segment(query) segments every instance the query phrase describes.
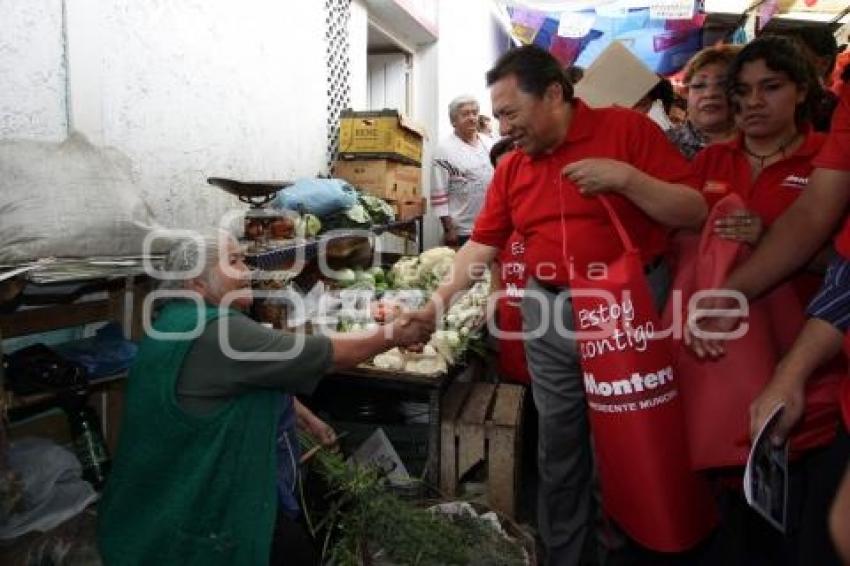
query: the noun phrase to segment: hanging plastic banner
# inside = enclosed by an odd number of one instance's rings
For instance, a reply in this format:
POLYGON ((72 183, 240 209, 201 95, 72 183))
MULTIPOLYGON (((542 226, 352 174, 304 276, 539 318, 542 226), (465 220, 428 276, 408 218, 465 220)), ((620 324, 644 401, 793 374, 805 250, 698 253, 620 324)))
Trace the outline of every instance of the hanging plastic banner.
POLYGON ((649 4, 650 19, 675 20, 679 20, 684 19, 689 20, 693 18, 695 6, 694 5, 694 0, 652 0, 649 4))
POLYGON ((533 42, 536 34, 546 18, 545 14, 534 10, 519 8, 514 8, 510 10, 512 27, 512 35, 522 43, 527 45, 533 42))
POLYGON ((760 31, 764 29, 773 17, 775 15, 779 12, 778 0, 768 0, 759 7, 758 20, 758 30, 760 31))
POLYGON ((598 16, 604 18, 626 18, 629 14, 629 5, 625 2, 612 2, 614 3, 605 4, 595 7, 595 11, 598 16))
POLYGON ((557 32, 558 36, 568 38, 581 38, 587 35, 593 27, 596 18, 594 12, 566 12, 561 14, 560 21, 557 32))
POLYGON ((553 40, 557 35, 559 24, 559 20, 554 18, 549 18, 547 17, 538 30, 533 41, 534 44, 545 49, 550 49, 553 40))

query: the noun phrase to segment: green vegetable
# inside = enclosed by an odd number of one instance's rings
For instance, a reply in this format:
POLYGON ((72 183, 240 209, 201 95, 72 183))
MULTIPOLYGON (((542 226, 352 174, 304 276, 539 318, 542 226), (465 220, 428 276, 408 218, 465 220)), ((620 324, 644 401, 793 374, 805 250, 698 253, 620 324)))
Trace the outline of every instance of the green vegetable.
POLYGON ((369 214, 375 223, 382 224, 386 224, 395 220, 395 213, 392 207, 385 201, 373 195, 365 194, 361 193, 359 197, 359 201, 369 214))
MULTIPOLYGON (((507 539, 484 522, 470 516, 450 517, 429 512, 400 499, 385 489, 382 473, 377 469, 347 464, 339 454, 320 448, 309 464, 322 477, 333 495, 331 507, 315 526, 307 517, 314 535, 323 535, 324 541, 322 563, 332 563, 338 566, 352 566, 376 562, 363 560, 364 556, 381 552, 386 558, 379 563, 426 566, 462 565, 483 566, 519 566, 526 562, 518 544, 507 539)), ((316 446, 315 441, 300 433, 299 440, 306 453, 316 446)))
POLYGON ((345 211, 345 215, 351 220, 357 223, 362 224, 371 224, 372 220, 365 208, 359 204, 355 204, 345 211))
POLYGON ((304 214, 295 222, 295 231, 296 235, 309 238, 314 237, 321 231, 322 225, 318 217, 312 214, 304 214))
POLYGON ((336 280, 340 285, 345 286, 351 285, 357 281, 357 275, 352 269, 347 268, 336 271, 336 280))

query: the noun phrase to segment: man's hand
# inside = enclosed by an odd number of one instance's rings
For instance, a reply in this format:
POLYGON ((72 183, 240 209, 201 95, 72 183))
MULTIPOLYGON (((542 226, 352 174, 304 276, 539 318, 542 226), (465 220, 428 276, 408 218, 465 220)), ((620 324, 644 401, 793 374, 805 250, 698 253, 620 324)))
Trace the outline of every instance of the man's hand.
POLYGON ((587 196, 608 192, 621 192, 627 190, 636 169, 629 164, 618 160, 602 158, 590 158, 577 161, 569 164, 563 168, 562 175, 577 185, 581 194, 587 196))
POLYGON ((805 380, 795 376, 784 375, 779 368, 773 379, 753 402, 750 407, 750 437, 754 440, 757 434, 777 405, 784 404, 784 408, 771 433, 771 442, 776 446, 782 446, 791 430, 803 416, 805 405, 805 380))
POLYGON ((760 216, 752 211, 744 210, 738 210, 727 216, 717 219, 713 228, 714 233, 721 238, 729 240, 747 243, 754 246, 759 241, 764 230, 763 222, 760 216))
POLYGON ((719 314, 715 312, 712 316, 700 316, 693 318, 697 313, 689 312, 684 331, 683 340, 699 358, 719 358, 725 354, 725 341, 729 338, 704 336, 708 333, 721 334, 731 334, 740 322, 740 303, 731 297, 724 295, 707 296, 697 304, 700 311, 715 311, 722 310, 733 311, 728 314, 719 314))
POLYGON ((456 227, 453 225, 445 229, 443 241, 446 246, 455 248, 458 247, 459 240, 459 236, 456 227))
POLYGON ((402 314, 392 322, 390 330, 392 333, 392 341, 395 345, 404 347, 424 344, 428 342, 432 333, 434 332, 436 325, 433 317, 426 317, 417 311, 402 314))
POLYGON ((777 367, 773 378, 750 407, 751 433, 753 437, 779 402, 786 405, 773 433, 772 441, 776 444, 782 444, 790 431, 803 415, 805 407, 805 386, 807 381, 820 365, 830 360, 840 351, 844 336, 843 332, 822 319, 811 318, 806 323, 792 347, 777 367))

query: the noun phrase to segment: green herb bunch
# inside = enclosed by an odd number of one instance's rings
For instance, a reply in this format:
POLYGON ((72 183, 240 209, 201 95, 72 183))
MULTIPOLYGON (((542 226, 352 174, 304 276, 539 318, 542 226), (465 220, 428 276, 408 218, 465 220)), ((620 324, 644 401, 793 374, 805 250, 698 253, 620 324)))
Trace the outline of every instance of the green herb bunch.
MULTIPOLYGON (((431 566, 453 565, 516 566, 525 564, 525 558, 518 545, 505 538, 482 520, 469 516, 452 517, 430 512, 400 498, 385 488, 383 474, 375 469, 346 463, 338 454, 321 448, 309 462, 329 487, 328 497, 331 503, 325 516, 313 527, 314 535, 324 537, 323 561, 337 566, 359 566, 365 564, 431 566)), ((301 442, 307 451, 316 445, 311 439, 302 435, 301 442)))

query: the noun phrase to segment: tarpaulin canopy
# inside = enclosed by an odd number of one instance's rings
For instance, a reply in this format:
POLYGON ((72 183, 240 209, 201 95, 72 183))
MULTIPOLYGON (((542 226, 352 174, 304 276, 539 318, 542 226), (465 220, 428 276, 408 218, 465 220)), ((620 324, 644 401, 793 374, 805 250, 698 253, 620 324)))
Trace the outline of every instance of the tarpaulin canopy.
MULTIPOLYGON (((759 20, 756 31, 762 30, 772 18, 792 17, 828 23, 833 19, 838 21, 847 5, 845 0, 707 0, 703 1, 691 0, 497 0, 509 16, 512 36, 521 44, 534 44, 547 49, 565 65, 589 66, 612 41, 619 41, 655 72, 668 76, 679 71, 695 52, 719 40, 717 33, 703 33, 708 15, 713 12, 744 15, 749 13, 759 20)), ((744 42, 752 37, 742 31, 733 38, 734 27, 744 27, 746 16, 739 21, 732 17, 729 33, 723 39, 744 42)))

